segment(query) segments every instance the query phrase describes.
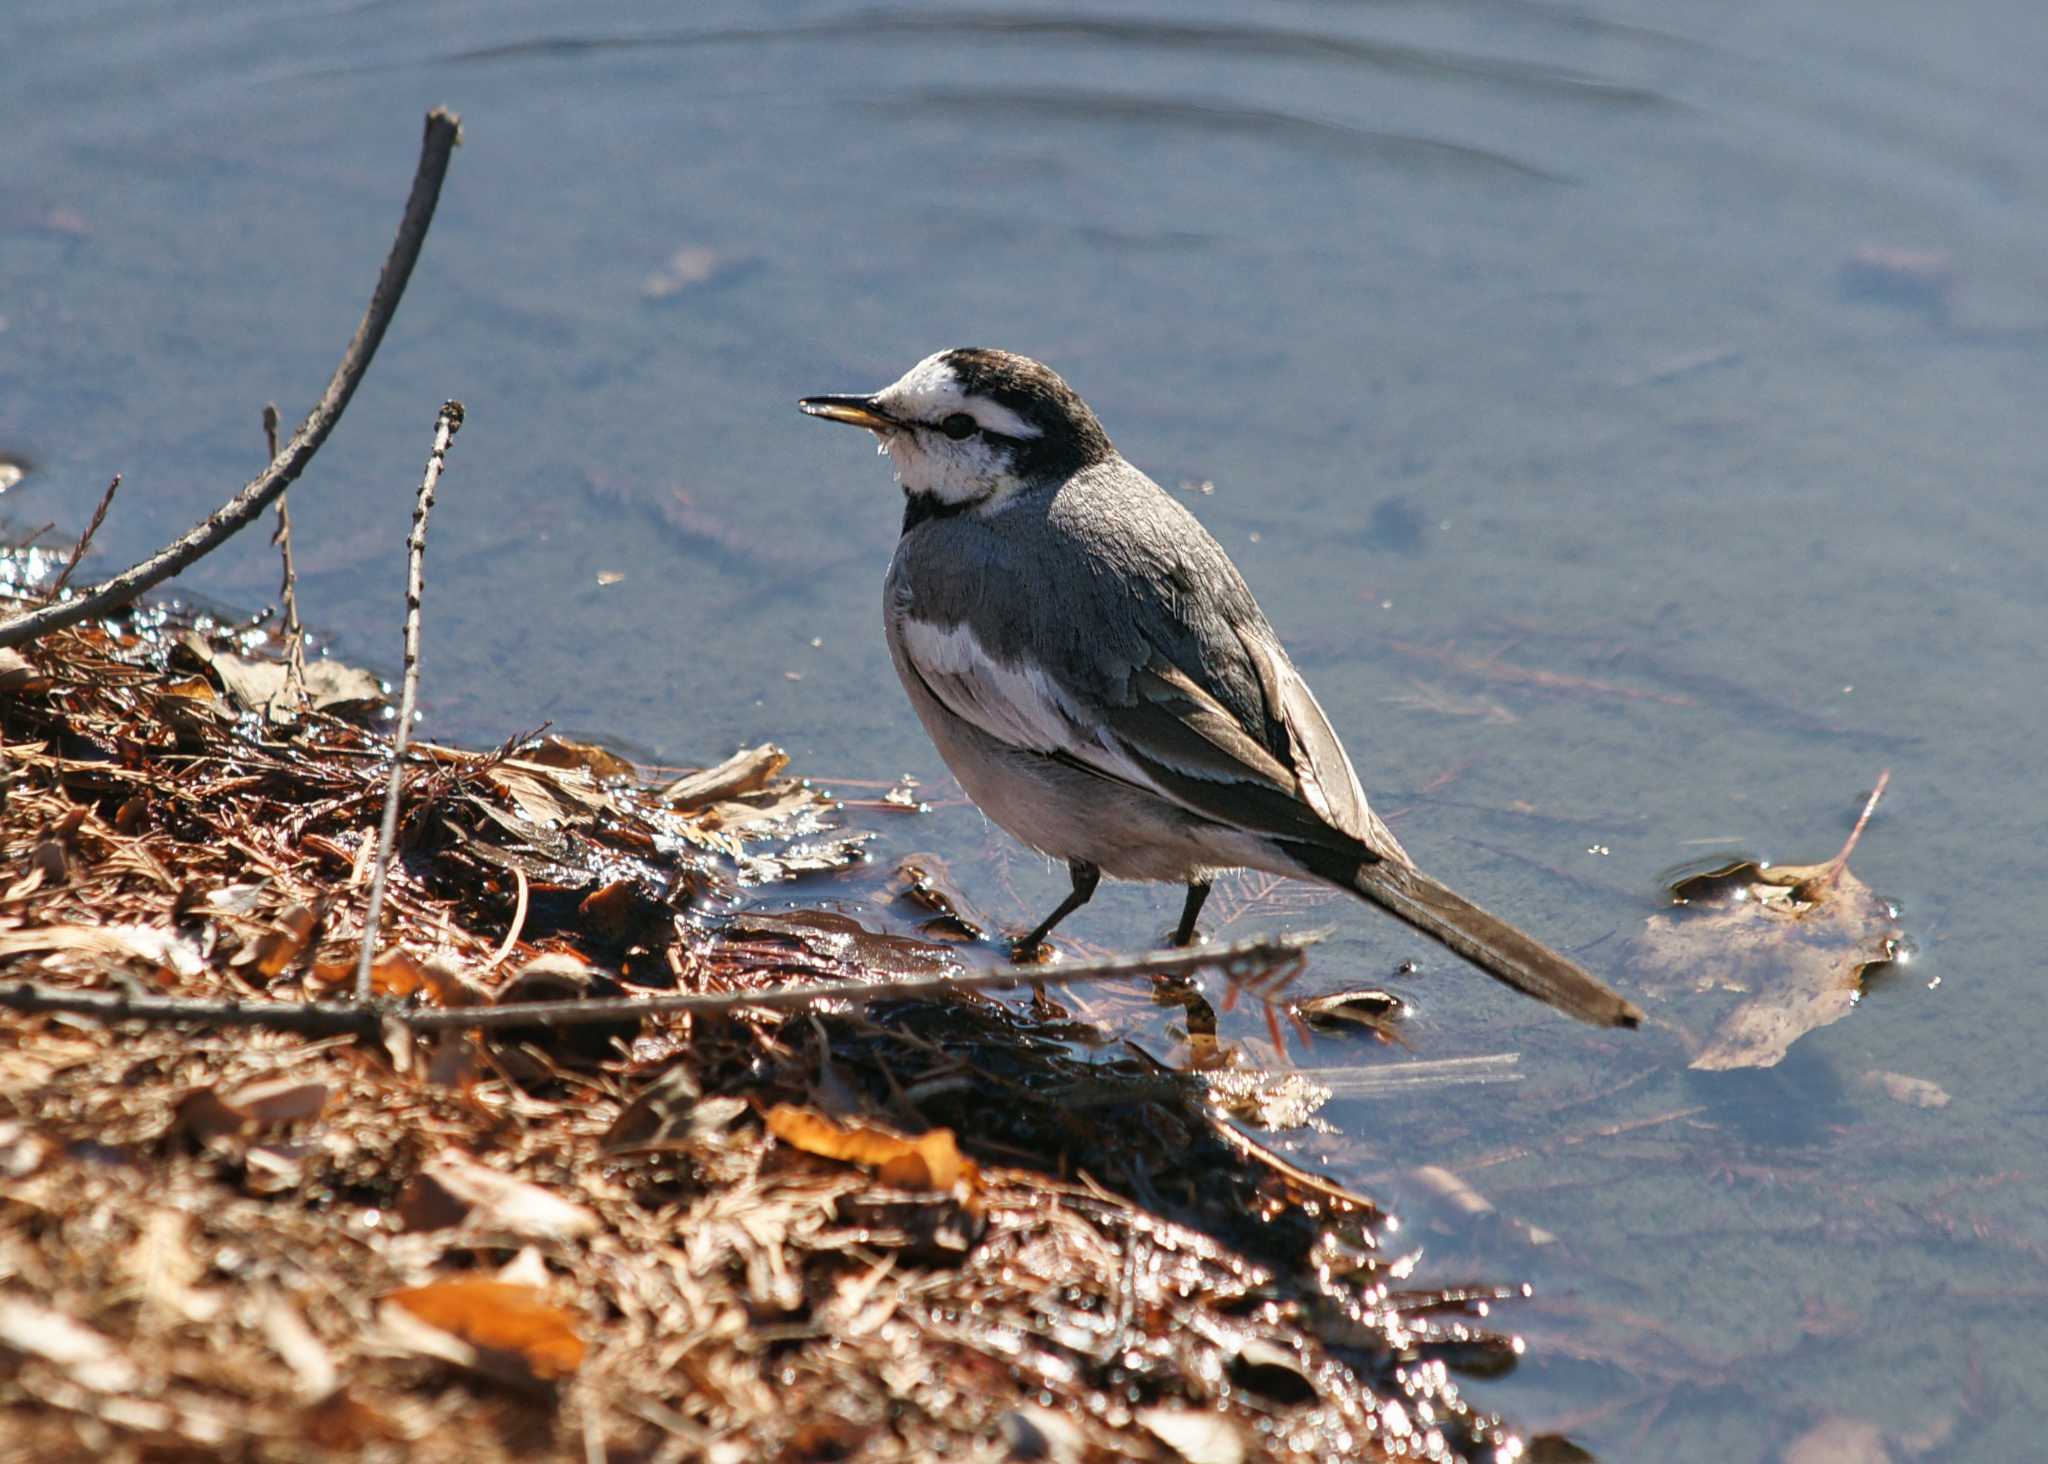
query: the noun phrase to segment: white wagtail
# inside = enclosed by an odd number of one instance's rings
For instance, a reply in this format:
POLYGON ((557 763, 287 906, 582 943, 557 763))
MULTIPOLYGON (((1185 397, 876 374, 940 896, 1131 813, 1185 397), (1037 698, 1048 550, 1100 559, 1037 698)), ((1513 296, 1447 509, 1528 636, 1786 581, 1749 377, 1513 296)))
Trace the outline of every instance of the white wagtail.
POLYGON ((1034 360, 1001 351, 968 347, 933 354, 879 393, 803 398, 804 412, 874 431, 906 494, 902 533, 885 583, 885 629, 895 668, 926 730, 966 792, 989 817, 1028 845, 1069 864, 1072 892, 1017 946, 1033 952, 1059 921, 1090 899, 1101 876, 1179 883, 1188 890, 1175 940, 1188 944, 1215 873, 1235 866, 1323 881, 1363 896, 1506 983, 1593 1024, 1636 1026, 1640 1012, 1577 965, 1421 873, 1371 808, 1336 734, 1225 551, 1183 506, 1120 456, 1092 411, 1057 374, 1034 360))

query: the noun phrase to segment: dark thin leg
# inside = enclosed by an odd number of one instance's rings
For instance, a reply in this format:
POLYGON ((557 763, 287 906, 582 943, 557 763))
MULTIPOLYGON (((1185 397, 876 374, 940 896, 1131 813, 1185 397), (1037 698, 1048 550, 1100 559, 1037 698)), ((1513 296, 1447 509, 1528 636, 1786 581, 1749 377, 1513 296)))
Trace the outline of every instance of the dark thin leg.
POLYGON ((1028 955, 1036 951, 1057 924, 1092 898, 1100 879, 1101 871, 1097 866, 1079 861, 1070 861, 1071 892, 1043 922, 1027 935, 1016 942, 1015 950, 1020 955, 1028 955))
POLYGON ((1175 946, 1185 947, 1195 942, 1197 917, 1213 885, 1207 881, 1188 884, 1186 897, 1180 921, 1173 939, 1175 946))

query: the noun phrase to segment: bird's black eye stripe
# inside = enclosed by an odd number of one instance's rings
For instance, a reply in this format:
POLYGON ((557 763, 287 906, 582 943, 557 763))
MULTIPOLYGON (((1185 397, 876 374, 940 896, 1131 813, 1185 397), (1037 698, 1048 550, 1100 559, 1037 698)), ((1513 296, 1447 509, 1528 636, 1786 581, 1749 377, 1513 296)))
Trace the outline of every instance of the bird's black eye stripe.
POLYGON ((939 430, 952 439, 958 441, 973 436, 979 429, 979 425, 972 416, 963 412, 957 412, 948 416, 939 423, 939 430))

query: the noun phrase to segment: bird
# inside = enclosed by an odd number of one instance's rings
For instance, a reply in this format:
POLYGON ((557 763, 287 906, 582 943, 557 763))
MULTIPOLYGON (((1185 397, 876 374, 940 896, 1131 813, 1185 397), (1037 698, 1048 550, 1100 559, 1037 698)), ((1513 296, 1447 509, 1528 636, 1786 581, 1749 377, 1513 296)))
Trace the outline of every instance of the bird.
POLYGON ((802 412, 873 432, 905 495, 900 536, 884 584, 884 631, 895 670, 927 734, 971 801, 1014 838, 1067 865, 1071 891, 1014 949, 1034 954, 1058 924, 1090 900, 1103 876, 1185 886, 1175 944, 1196 942, 1199 913, 1218 873, 1237 867, 1323 882, 1375 904, 1499 980, 1589 1024, 1635 1027, 1642 1013, 1575 963, 1422 872, 1372 808, 1337 734, 1228 554, 1185 506, 1120 455, 1092 409, 1056 372, 1031 357, 973 346, 935 352, 879 392, 802 397, 802 412))

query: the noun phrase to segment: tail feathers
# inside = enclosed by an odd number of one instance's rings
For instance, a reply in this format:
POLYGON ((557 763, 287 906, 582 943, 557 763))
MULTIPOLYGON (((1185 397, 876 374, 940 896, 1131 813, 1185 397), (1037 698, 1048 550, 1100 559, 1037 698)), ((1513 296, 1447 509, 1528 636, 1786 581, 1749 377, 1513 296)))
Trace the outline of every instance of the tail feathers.
POLYGON ((1508 923, 1492 915, 1413 867, 1385 861, 1333 869, 1325 858, 1316 858, 1316 875, 1350 890, 1440 943, 1500 981, 1579 1020, 1602 1026, 1636 1027, 1643 1018, 1640 1010, 1574 963, 1508 923))

